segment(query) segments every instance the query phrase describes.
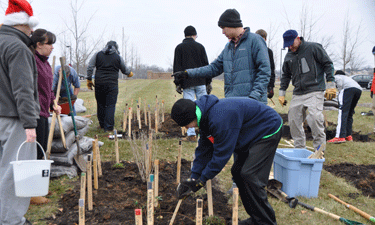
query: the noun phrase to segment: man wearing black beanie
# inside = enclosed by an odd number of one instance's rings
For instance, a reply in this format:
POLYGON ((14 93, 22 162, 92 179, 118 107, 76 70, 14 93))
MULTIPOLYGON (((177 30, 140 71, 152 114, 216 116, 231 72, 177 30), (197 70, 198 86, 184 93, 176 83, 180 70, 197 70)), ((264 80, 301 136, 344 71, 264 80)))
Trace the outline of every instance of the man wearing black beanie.
MULTIPOLYGON (((208 65, 208 60, 207 55, 205 49, 203 45, 195 41, 197 37, 197 33, 195 28, 191 25, 186 27, 184 31, 185 39, 176 47, 174 56, 173 71, 174 73, 180 71, 185 71, 186 69, 195 68, 208 65)), ((183 98, 193 100, 198 99, 204 95, 210 94, 212 88, 211 85, 212 78, 207 78, 200 77, 198 78, 190 78, 186 79, 182 82, 177 82, 175 79, 176 90, 179 94, 183 94, 183 98)), ((196 134, 194 128, 189 128, 187 131, 187 137, 182 140, 196 142, 196 134)))
POLYGON ((222 30, 222 32, 229 40, 224 49, 218 57, 212 63, 207 66, 192 69, 188 69, 180 72, 174 71, 173 75, 177 83, 182 82, 188 78, 212 78, 220 75, 224 73, 225 84, 224 88, 225 92, 225 97, 248 97, 267 104, 267 87, 270 79, 271 73, 268 51, 266 44, 263 38, 256 34, 250 32, 250 27, 243 27, 239 12, 235 9, 228 9, 219 17, 218 25, 222 30))
POLYGON ((275 213, 267 199, 266 187, 273 160, 281 135, 282 119, 274 109, 251 98, 229 98, 219 99, 213 95, 206 95, 194 102, 187 99, 179 99, 173 106, 171 112, 172 119, 180 126, 191 127, 198 127, 200 130, 200 138, 195 153, 195 157, 191 171, 191 178, 178 184, 177 193, 179 198, 181 199, 192 193, 197 191, 205 185, 206 181, 214 178, 224 168, 234 152, 238 155, 233 164, 231 171, 234 180, 238 187, 242 202, 246 211, 251 217, 251 218, 239 222, 239 225, 254 224, 259 224, 276 225, 275 213))

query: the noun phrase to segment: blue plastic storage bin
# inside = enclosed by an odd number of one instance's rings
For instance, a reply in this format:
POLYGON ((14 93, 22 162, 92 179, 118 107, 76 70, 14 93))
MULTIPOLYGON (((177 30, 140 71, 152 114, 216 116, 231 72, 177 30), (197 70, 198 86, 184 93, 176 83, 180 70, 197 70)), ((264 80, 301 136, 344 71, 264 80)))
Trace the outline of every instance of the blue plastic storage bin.
POLYGON ((312 197, 318 197, 319 186, 320 182, 321 172, 325 159, 307 159, 313 152, 305 149, 277 149, 274 159, 274 178, 279 181, 283 183, 282 189, 288 196, 293 197, 297 196, 312 197))

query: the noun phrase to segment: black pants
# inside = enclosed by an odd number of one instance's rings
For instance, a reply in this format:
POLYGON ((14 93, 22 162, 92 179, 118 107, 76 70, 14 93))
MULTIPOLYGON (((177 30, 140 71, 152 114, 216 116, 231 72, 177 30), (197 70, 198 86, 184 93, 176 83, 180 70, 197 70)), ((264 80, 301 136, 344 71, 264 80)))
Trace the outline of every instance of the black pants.
POLYGON ((340 104, 338 118, 338 122, 336 134, 336 137, 345 138, 348 136, 352 135, 353 116, 355 112, 354 110, 361 96, 362 91, 360 89, 356 88, 347 88, 349 89, 344 89, 339 95, 339 102, 340 104))
POLYGON ((114 128, 115 107, 117 102, 118 90, 118 85, 100 84, 95 84, 95 96, 97 103, 97 116, 99 121, 100 127, 107 131, 112 131, 114 128))
POLYGON ((281 137, 281 129, 278 133, 268 138, 260 140, 251 147, 247 153, 239 153, 237 159, 235 160, 231 170, 233 178, 239 189, 239 193, 246 212, 250 215, 254 224, 265 225, 277 225, 276 220, 275 213, 267 198, 267 193, 265 189, 268 183, 269 176, 276 150, 281 137))
MULTIPOLYGON (((47 149, 48 137, 49 133, 48 118, 40 116, 40 119, 37 120, 37 127, 36 129, 37 141, 43 148, 45 152, 47 149)), ((42 159, 44 155, 41 150, 38 144, 37 149, 37 159, 42 159)))

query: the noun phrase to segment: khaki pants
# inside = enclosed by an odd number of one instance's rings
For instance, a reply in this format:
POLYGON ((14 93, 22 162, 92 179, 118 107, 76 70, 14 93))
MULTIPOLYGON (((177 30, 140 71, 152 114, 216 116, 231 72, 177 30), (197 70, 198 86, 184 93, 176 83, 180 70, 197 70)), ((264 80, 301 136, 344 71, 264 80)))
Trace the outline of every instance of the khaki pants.
POLYGON ((295 148, 306 148, 306 139, 304 130, 303 126, 303 122, 306 120, 308 124, 311 129, 313 138, 313 147, 316 149, 318 146, 326 143, 326 135, 324 131, 324 117, 323 112, 324 96, 324 92, 320 91, 318 92, 314 92, 303 95, 293 95, 289 109, 288 116, 288 121, 290 128, 291 135, 294 141, 295 148))

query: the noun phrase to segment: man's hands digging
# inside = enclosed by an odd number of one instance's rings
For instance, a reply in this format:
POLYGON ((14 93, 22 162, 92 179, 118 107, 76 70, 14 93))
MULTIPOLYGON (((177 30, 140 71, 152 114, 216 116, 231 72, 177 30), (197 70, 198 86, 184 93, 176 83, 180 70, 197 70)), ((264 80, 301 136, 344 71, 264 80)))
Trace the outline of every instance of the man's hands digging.
POLYGON ((180 183, 179 184, 177 187, 177 195, 179 199, 182 199, 186 197, 195 192, 196 192, 204 186, 206 184, 199 179, 198 180, 192 179, 188 179, 180 183))

